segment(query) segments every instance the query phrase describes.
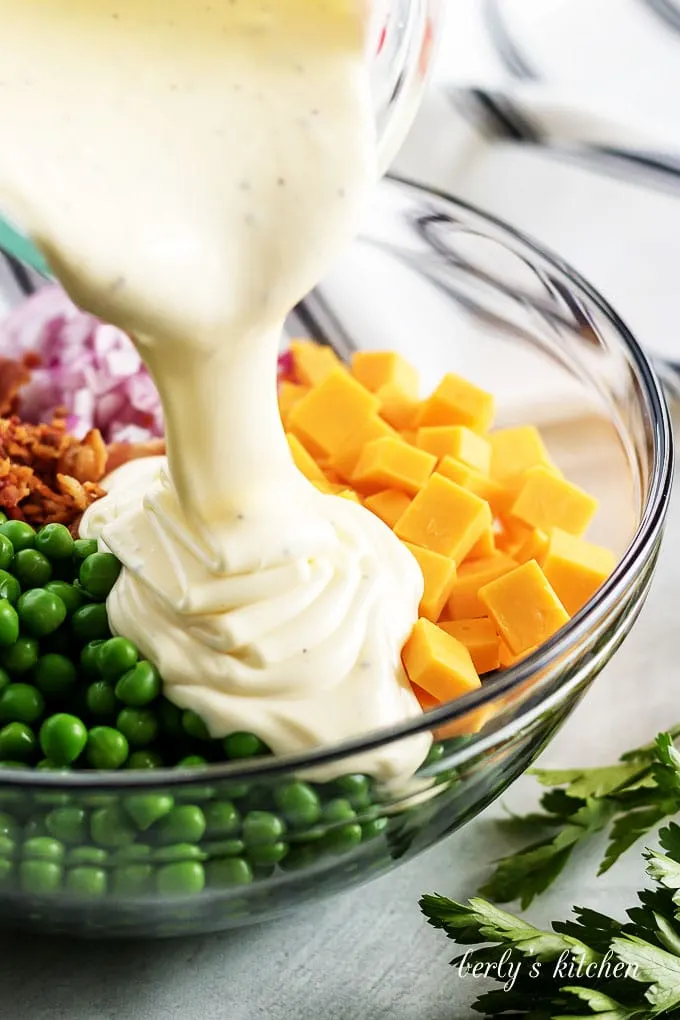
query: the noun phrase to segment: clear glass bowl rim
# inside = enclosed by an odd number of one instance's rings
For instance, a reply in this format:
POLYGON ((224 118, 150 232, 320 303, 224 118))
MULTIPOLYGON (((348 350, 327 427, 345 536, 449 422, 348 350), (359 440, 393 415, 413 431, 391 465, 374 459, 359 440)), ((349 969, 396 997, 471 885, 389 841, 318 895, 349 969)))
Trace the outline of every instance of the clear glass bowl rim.
MULTIPOLYGON (((0 786, 33 789, 81 789, 114 790, 193 786, 202 783, 272 778, 329 764, 453 722, 522 686, 535 672, 546 670, 592 629, 624 594, 647 562, 662 531, 670 499, 674 464, 673 436, 670 416, 663 390, 650 361, 627 326, 600 293, 560 257, 508 223, 441 190, 420 185, 392 173, 386 178, 408 193, 428 195, 475 218, 523 249, 532 261, 562 275, 573 289, 582 293, 611 324, 625 348, 637 376, 653 436, 653 464, 644 508, 637 530, 614 572, 593 598, 562 630, 532 655, 475 691, 447 705, 426 712, 416 719, 396 727, 383 728, 357 738, 301 754, 290 754, 230 763, 219 763, 188 769, 164 768, 126 772, 78 771, 66 772, 0 768, 0 786)), ((475 736, 466 744, 461 756, 461 763, 476 751, 475 736)), ((567 675, 559 689, 570 681, 567 675)), ((513 725, 521 724, 521 715, 513 725)))

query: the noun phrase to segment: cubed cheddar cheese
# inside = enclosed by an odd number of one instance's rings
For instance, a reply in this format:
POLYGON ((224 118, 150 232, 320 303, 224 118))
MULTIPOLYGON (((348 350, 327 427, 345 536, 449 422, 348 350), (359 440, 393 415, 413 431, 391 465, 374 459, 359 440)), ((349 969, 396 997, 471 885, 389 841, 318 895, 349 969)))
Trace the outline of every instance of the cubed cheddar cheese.
POLYGON ((491 469, 491 476, 502 483, 508 483, 522 475, 527 469, 537 466, 552 466, 549 453, 537 428, 529 425, 492 431, 488 437, 492 452, 491 469))
MULTIPOLYGON (((543 567, 550 540, 548 534, 539 529, 532 529, 529 534, 514 555, 514 557, 520 565, 533 559, 542 567, 543 567)), ((565 608, 569 608, 565 602, 565 608)))
POLYGON ((499 658, 500 668, 507 669, 529 657, 536 649, 536 647, 529 649, 518 654, 512 652, 505 641, 501 638, 499 641, 499 658))
POLYGON ((282 422, 286 427, 289 413, 295 405, 308 391, 308 387, 285 380, 279 384, 278 391, 278 399, 279 411, 282 422))
POLYGON ((488 476, 491 463, 491 448, 487 440, 464 426, 425 426, 417 430, 417 443, 418 447, 432 453, 440 460, 446 457, 452 457, 462 464, 488 476))
POLYGON ((354 377, 367 389, 371 392, 376 393, 384 386, 392 386, 414 399, 418 399, 419 389, 419 372, 398 353, 389 351, 358 351, 352 357, 351 365, 354 377))
POLYGON ((467 647, 469 651, 476 670, 481 676, 500 668, 500 641, 494 625, 488 617, 474 619, 461 620, 439 623, 440 627, 467 647))
POLYGON ((294 406, 289 417, 289 430, 295 434, 313 454, 318 448, 324 456, 332 456, 347 438, 359 429, 362 424, 378 410, 379 401, 346 372, 340 368, 332 371, 294 406))
MULTIPOLYGON (((496 705, 484 705, 477 709, 473 709, 460 718, 444 724, 433 731, 436 740, 447 740, 455 737, 471 735, 479 733, 495 714, 496 710, 496 705)), ((441 706, 441 702, 426 691, 416 685, 412 685, 416 697, 422 709, 426 712, 441 706)))
POLYGON ((555 474, 550 468, 539 466, 530 469, 525 473, 523 483, 511 511, 513 517, 531 527, 547 531, 555 527, 574 535, 580 536, 586 531, 598 507, 598 501, 579 487, 555 474))
POLYGON ((360 505, 362 504, 362 501, 358 494, 351 489, 345 487, 338 495, 342 498, 360 505))
POLYGON ((417 445, 417 431, 409 429, 403 429, 399 433, 404 441, 412 445, 417 445))
POLYGON ((389 488, 397 489, 409 495, 415 495, 426 482, 436 465, 436 457, 406 443, 399 437, 388 436, 371 441, 364 446, 352 476, 352 484, 358 491, 371 493, 389 488))
POLYGON ((395 533, 403 540, 441 554, 460 564, 493 521, 488 503, 439 474, 433 474, 417 494, 410 505, 395 526, 395 533))
POLYGON ((494 412, 494 401, 492 396, 470 382, 451 373, 445 376, 430 397, 423 402, 415 417, 414 423, 415 427, 446 425, 464 425, 476 432, 485 433, 492 423, 494 412))
POLYGON ((379 410, 380 416, 397 430, 410 429, 415 416, 421 404, 418 398, 406 392, 394 383, 388 383, 381 387, 375 395, 379 401, 379 410))
POLYGON ((429 620, 419 619, 403 649, 402 658, 409 680, 441 702, 452 700, 480 687, 481 683, 469 652, 461 642, 447 634, 429 620))
POLYGON ((508 504, 509 498, 506 490, 495 480, 454 458, 446 455, 439 463, 437 467, 437 472, 488 502, 494 514, 501 514, 508 504))
POLYGON ((515 554, 524 546, 534 529, 524 522, 509 516, 502 516, 500 519, 501 528, 496 537, 496 544, 498 548, 515 559, 515 554))
POLYGON ((492 557, 496 552, 495 535, 493 527, 488 527, 469 552, 466 558, 465 562, 492 557))
POLYGON ((569 615, 536 561, 529 561, 479 589, 479 597, 501 636, 513 654, 517 655, 545 642, 569 621, 569 615))
POLYGON ((593 596, 614 570, 615 558, 611 551, 569 534, 559 529, 553 529, 543 563, 543 572, 570 615, 575 615, 593 596))
POLYGON ((392 436, 396 437, 396 432, 383 420, 374 414, 366 418, 355 431, 344 440, 335 452, 329 459, 329 467, 346 481, 350 482, 364 446, 373 440, 384 437, 392 436))
POLYGON ((386 490, 367 497, 364 501, 364 506, 372 512, 392 529, 411 502, 411 498, 403 492, 396 490, 386 490))
POLYGON ((293 370, 296 380, 303 385, 310 387, 316 386, 325 380, 330 373, 339 369, 346 371, 335 353, 330 347, 313 342, 302 340, 292 340, 289 347, 293 363, 293 370))
POLYGON ((316 462, 304 447, 295 435, 287 434, 286 438, 296 467, 309 481, 322 483, 326 483, 326 477, 316 462))
POLYGON ((448 614, 452 620, 462 620, 474 618, 482 618, 488 616, 486 608, 479 598, 479 588, 517 568, 517 562, 502 553, 497 553, 490 558, 464 562, 459 568, 455 584, 450 595, 447 606, 448 614))
POLYGON ((456 567, 454 561, 438 553, 408 543, 404 543, 419 564, 424 580, 424 592, 419 609, 419 615, 433 622, 438 620, 446 604, 456 579, 456 567))

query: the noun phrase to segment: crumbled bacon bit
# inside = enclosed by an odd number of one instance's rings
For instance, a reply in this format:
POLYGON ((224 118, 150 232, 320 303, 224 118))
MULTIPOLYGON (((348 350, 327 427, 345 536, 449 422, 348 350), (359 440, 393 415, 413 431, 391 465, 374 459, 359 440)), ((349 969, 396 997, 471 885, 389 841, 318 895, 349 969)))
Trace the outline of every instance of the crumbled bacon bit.
POLYGON ((6 416, 14 412, 16 408, 17 398, 20 389, 30 381, 31 375, 29 366, 19 361, 0 356, 0 416, 6 416))

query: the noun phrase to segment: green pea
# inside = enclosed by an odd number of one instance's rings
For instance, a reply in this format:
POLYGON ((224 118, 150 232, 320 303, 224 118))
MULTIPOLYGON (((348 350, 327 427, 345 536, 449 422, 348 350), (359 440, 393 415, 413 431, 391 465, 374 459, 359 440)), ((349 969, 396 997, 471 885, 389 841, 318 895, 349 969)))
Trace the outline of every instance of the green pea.
POLYGON ((15 840, 18 838, 19 832, 19 824, 13 816, 5 812, 0 812, 0 836, 6 837, 15 840))
POLYGON ((315 824, 321 818, 321 803, 316 791, 308 784, 301 782, 292 782, 276 789, 274 795, 276 805, 291 825, 298 828, 304 828, 315 824))
POLYGON ((163 759, 157 752, 145 749, 134 751, 130 756, 126 765, 126 769, 137 770, 157 768, 163 767, 163 759))
POLYGON ((33 548, 35 544, 35 531, 29 524, 19 521, 6 521, 0 525, 0 534, 6 537, 10 542, 15 552, 33 548))
POLYGON ((33 758, 36 753, 38 745, 34 732, 29 726, 21 722, 11 722, 0 730, 0 757, 23 761, 33 758))
POLYGON ((23 629, 35 637, 43 638, 57 630, 65 620, 67 614, 65 605, 59 597, 43 588, 36 587, 26 592, 21 596, 17 605, 17 611, 23 629))
POLYGON ((201 863, 186 861, 166 865, 158 869, 156 876, 156 887, 159 895, 169 897, 198 895, 205 887, 205 872, 201 863))
POLYGON ((86 558, 80 566, 79 577, 80 583, 87 592, 95 598, 104 599, 109 595, 120 573, 121 567, 120 561, 110 553, 95 552, 86 558))
POLYGON ((286 830, 285 822, 278 816, 272 813, 263 811, 251 811, 246 816, 243 823, 243 839, 248 847, 259 844, 277 842, 286 830))
POLYGON ((182 711, 176 706, 165 698, 161 698, 157 707, 157 713, 161 730, 165 736, 176 738, 183 736, 184 732, 182 725, 182 711))
POLYGON ((79 866, 67 870, 65 886, 67 892, 75 897, 87 899, 99 899, 106 895, 108 883, 107 873, 104 869, 88 866, 79 866))
POLYGON ((44 698, 39 690, 31 684, 23 683, 10 683, 0 694, 0 721, 5 722, 21 722, 31 724, 39 720, 43 713, 45 708, 44 698))
POLYGON ((35 860, 23 860, 19 867, 20 884, 22 891, 30 895, 42 896, 57 893, 61 887, 63 872, 62 866, 49 861, 35 860))
POLYGON ((106 640, 110 635, 106 605, 102 603, 85 604, 73 613, 71 621, 74 636, 76 640, 84 644, 100 639, 106 640))
POLYGON ((121 847, 134 842, 136 838, 136 830, 127 816, 117 805, 96 809, 92 814, 90 820, 90 831, 93 842, 105 848, 114 848, 121 847))
POLYGON ((3 857, 0 861, 0 888, 7 888, 13 884, 15 867, 14 863, 10 860, 3 857))
POLYGON ((10 857, 14 855, 16 851, 16 842, 13 840, 5 836, 0 836, 0 860, 4 857, 10 857))
POLYGON ((116 896, 136 898, 143 896, 150 891, 154 875, 154 869, 152 865, 146 864, 130 864, 115 868, 113 875, 113 891, 116 896))
POLYGON ((53 653, 49 653, 39 658, 32 672, 32 680, 45 697, 51 700, 63 698, 72 691, 76 684, 77 678, 76 668, 71 660, 64 655, 53 653))
POLYGON ((75 539, 73 549, 73 559, 77 562, 81 562, 97 552, 98 548, 98 544, 96 540, 92 539, 75 539))
POLYGON ((40 837, 49 837, 49 834, 46 828, 45 823, 43 818, 33 818, 26 823, 23 834, 25 841, 40 837))
POLYGON ((153 857, 154 863, 173 863, 178 861, 193 860, 205 861, 207 858, 207 854, 202 848, 195 844, 187 843, 179 843, 161 847, 154 852, 153 857))
POLYGON ((106 866, 109 861, 109 855, 107 851, 102 848, 89 846, 76 846, 67 850, 65 860, 65 865, 70 866, 89 865, 101 867, 106 866))
POLYGON ((6 599, 0 599, 0 646, 6 647, 14 644, 19 636, 19 617, 13 605, 6 599))
POLYGON ((92 715, 99 718, 113 719, 118 711, 118 704, 113 687, 106 680, 100 680, 88 686, 85 696, 86 705, 92 715))
POLYGON ((226 888, 249 885, 253 880, 253 873, 250 864, 242 858, 236 857, 210 861, 206 866, 206 875, 208 886, 218 888, 226 888))
POLYGON ((182 725, 185 732, 190 736, 201 741, 209 741, 212 739, 205 723, 195 711, 187 710, 182 713, 182 725))
POLYGON ((353 821, 356 817, 356 813, 349 800, 342 798, 335 798, 324 805, 322 811, 322 816, 324 821, 329 824, 339 824, 353 821))
POLYGON ((85 600, 82 592, 72 584, 61 580, 52 580, 45 585, 45 589, 60 598, 66 607, 67 615, 70 617, 78 609, 83 605, 85 600))
POLYGON ((236 857, 241 856, 245 849, 245 845, 243 841, 239 839, 225 839, 205 842, 201 844, 203 849, 209 858, 236 857))
POLYGON ((0 569, 4 570, 8 570, 14 557, 14 548, 10 540, 4 535, 0 533, 0 569))
POLYGON ((110 863, 114 866, 132 863, 136 863, 149 861, 152 857, 154 852, 152 847, 148 845, 135 842, 116 849, 110 855, 110 863))
POLYGON ((41 588, 52 578, 52 568, 49 559, 35 549, 24 549, 16 553, 12 566, 12 571, 24 590, 35 588, 41 588))
POLYGON ((45 823, 47 830, 55 839, 67 844, 78 844, 86 841, 88 835, 87 814, 82 808, 72 806, 68 807, 57 807, 46 816, 45 823))
POLYGON ((64 713, 58 713, 46 719, 40 730, 40 744, 45 755, 53 762, 58 765, 68 765, 75 761, 83 752, 88 742, 88 730, 78 717, 64 713))
POLYGON ((0 571, 0 598, 7 599, 11 604, 16 605, 21 594, 21 587, 18 580, 4 569, 0 571))
POLYGON ((119 679, 115 689, 117 698, 126 705, 132 707, 143 707, 154 701, 161 692, 161 679, 157 669, 149 662, 144 660, 138 662, 119 679))
POLYGON ((158 722, 154 713, 148 709, 130 708, 123 708, 118 716, 116 724, 121 733, 126 737, 130 745, 137 747, 143 747, 153 743, 158 734, 158 722))
POLYGON ((113 770, 122 767, 126 762, 129 751, 129 746, 126 737, 115 728, 103 726, 98 726, 91 729, 87 737, 87 749, 86 754, 88 762, 96 770, 113 770))
POLYGON ((21 675, 27 673, 36 665, 39 655, 39 646, 36 638, 20 636, 13 646, 0 650, 0 660, 3 666, 10 674, 21 675))
POLYGON ((344 853, 349 851, 358 845, 362 840, 362 827, 358 824, 348 824, 329 830, 324 838, 323 843, 324 848, 332 853, 344 853))
POLYGON ((203 757, 199 755, 190 755, 181 759, 177 764, 177 768, 201 768, 207 766, 208 764, 207 760, 203 757))
POLYGON ((51 861, 59 863, 63 861, 65 854, 65 848, 62 842, 56 839, 47 836, 43 837, 35 837, 27 839, 23 844, 22 851, 24 858, 32 858, 51 861))
POLYGON ((158 841, 165 844, 188 843, 199 843, 206 831, 206 820, 203 811, 196 805, 187 804, 175 807, 159 821, 154 831, 158 841))
POLYGON ((6 514, 2 511, 0 511, 0 523, 5 523, 8 519, 7 514, 6 514))
POLYGON ((269 754, 271 750, 258 737, 251 733, 243 732, 237 732, 231 734, 224 738, 223 743, 224 751, 228 759, 233 760, 247 759, 258 756, 269 754))
POLYGON ((156 822, 168 815, 174 809, 174 801, 172 797, 166 794, 140 794, 126 797, 123 805, 139 830, 144 831, 148 829, 156 822))
POLYGON ((125 638, 121 637, 113 637, 99 646, 97 658, 99 670, 104 678, 114 680, 120 677, 134 666, 138 659, 138 651, 134 644, 125 638))
POLYGON ((371 803, 371 785, 370 780, 367 776, 360 774, 351 774, 338 778, 335 782, 336 787, 343 797, 347 799, 354 808, 361 809, 369 807, 371 803))
POLYGON ((68 529, 63 524, 52 523, 40 528, 35 537, 35 548, 51 560, 67 560, 72 558, 74 547, 74 541, 68 529))
POLYGON ((384 833, 388 824, 387 818, 378 817, 361 825, 362 831, 362 841, 367 842, 378 837, 384 833))
POLYGON ((6 670, 0 668, 0 694, 11 682, 11 678, 6 670))
POLYGON ((89 678, 99 677, 99 649, 105 642, 102 638, 88 642, 82 649, 80 655, 80 664, 82 672, 89 678))
POLYGON ((206 805, 204 811, 207 835, 211 838, 219 838, 233 836, 239 832, 241 823, 240 813, 231 801, 218 801, 206 805))
POLYGON ((275 865, 279 863, 285 858, 289 851, 289 845, 281 840, 274 843, 248 846, 246 850, 247 858, 252 865, 258 867, 265 867, 275 865))
POLYGON ((444 757, 446 749, 442 743, 433 743, 423 764, 424 767, 437 763, 444 757))

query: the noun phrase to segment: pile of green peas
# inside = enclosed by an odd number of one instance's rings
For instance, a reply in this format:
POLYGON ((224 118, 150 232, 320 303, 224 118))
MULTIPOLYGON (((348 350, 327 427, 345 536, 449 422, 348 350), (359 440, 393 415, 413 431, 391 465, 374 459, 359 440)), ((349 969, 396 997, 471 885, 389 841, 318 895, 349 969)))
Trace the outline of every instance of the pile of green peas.
MULTIPOLYGON (((206 889, 238 888, 269 877, 277 870, 304 869, 323 855, 343 855, 385 834, 389 821, 381 815, 379 795, 369 777, 356 774, 318 785, 289 778, 265 783, 227 783, 143 792, 100 793, 45 791, 29 798, 0 785, 0 891, 11 889, 42 898, 58 893, 84 899, 194 896, 206 889)), ((191 769, 210 763, 250 759, 270 754, 269 748, 253 733, 234 733, 221 740, 212 739, 202 719, 192 711, 182 711, 163 696, 163 681, 153 663, 141 658, 135 644, 110 632, 105 602, 122 569, 118 560, 90 540, 74 539, 64 525, 50 524, 37 531, 22 522, 3 519, 0 525, 0 767, 54 770, 191 769)), ((434 763, 444 753, 443 745, 434 745, 427 763, 434 763)))

